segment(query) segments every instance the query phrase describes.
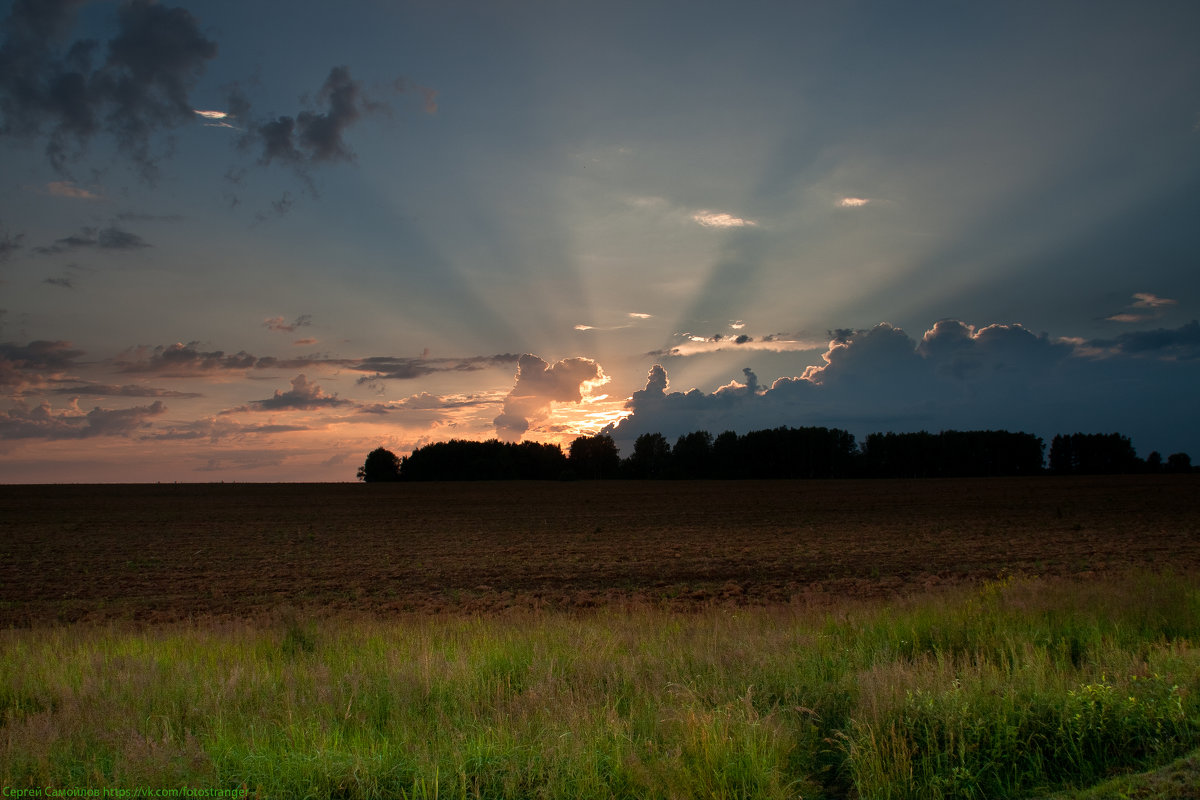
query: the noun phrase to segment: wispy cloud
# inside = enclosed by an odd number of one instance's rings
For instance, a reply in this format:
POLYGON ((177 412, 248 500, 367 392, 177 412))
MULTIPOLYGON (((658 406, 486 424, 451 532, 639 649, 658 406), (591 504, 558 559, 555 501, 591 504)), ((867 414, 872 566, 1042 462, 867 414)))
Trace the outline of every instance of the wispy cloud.
POLYGON ((688 333, 676 334, 684 340, 679 344, 646 353, 648 357, 661 358, 684 357, 736 350, 753 350, 773 352, 805 351, 818 350, 826 347, 828 341, 802 337, 798 338, 791 334, 779 333, 756 337, 743 333, 734 335, 721 333, 705 336, 688 333))
POLYGON ((78 233, 56 240, 53 245, 35 248, 33 252, 42 255, 54 255, 78 249, 93 248, 104 250, 131 251, 150 247, 151 245, 138 235, 112 225, 102 229, 91 227, 82 228, 78 233))
POLYGON ((269 330, 289 333, 294 332, 299 328, 310 326, 312 323, 312 314, 302 314, 290 323, 286 322, 285 318, 281 316, 274 317, 264 320, 264 324, 269 330))
POLYGON ((193 112, 202 119, 205 127, 220 128, 238 130, 243 130, 229 121, 233 117, 229 112, 217 110, 205 110, 193 109, 193 112))
POLYGON ((705 210, 695 212, 692 216, 693 221, 705 227, 714 228, 730 228, 755 227, 759 224, 754 221, 734 216, 728 213, 705 210))
POLYGON ((845 208, 860 208, 865 206, 872 202, 871 198, 854 197, 848 196, 841 198, 838 202, 838 206, 845 208))
POLYGON ((497 367, 505 367, 518 362, 520 357, 514 354, 498 354, 489 356, 431 358, 427 356, 417 357, 369 357, 356 362, 350 368, 357 371, 373 373, 359 378, 358 384, 371 383, 382 380, 408 380, 440 372, 470 372, 497 367))
POLYGON ((1176 300, 1159 297, 1151 293, 1133 293, 1134 302, 1129 305, 1126 310, 1106 317, 1106 320, 1115 322, 1132 323, 1140 322, 1161 317, 1165 309, 1176 304, 1176 300))
POLYGON ((46 184, 45 189, 46 193, 53 196, 73 199, 93 201, 104 199, 101 195, 77 185, 71 181, 54 181, 46 184))
POLYGON ((243 350, 236 353, 203 349, 200 342, 193 341, 187 344, 177 343, 152 347, 140 346, 126 350, 110 361, 119 371, 125 373, 151 373, 169 377, 197 377, 222 372, 244 372, 250 370, 279 369, 302 369, 317 365, 340 367, 352 367, 359 362, 354 359, 337 359, 314 356, 296 358, 258 357, 243 350))

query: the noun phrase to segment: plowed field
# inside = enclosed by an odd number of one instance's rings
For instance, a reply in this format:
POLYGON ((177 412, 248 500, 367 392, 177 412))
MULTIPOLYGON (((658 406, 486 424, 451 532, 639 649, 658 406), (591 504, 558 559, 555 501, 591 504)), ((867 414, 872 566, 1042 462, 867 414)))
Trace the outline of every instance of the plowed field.
POLYGON ((199 617, 253 617, 291 606, 311 612, 499 612, 505 609, 568 608, 647 603, 681 607, 832 600, 849 596, 886 596, 1004 574, 1084 575, 1142 567, 1192 572, 1200 566, 1200 481, 1194 476, 980 480, 669 482, 141 485, 0 487, 0 627, 118 619, 168 621, 199 617))

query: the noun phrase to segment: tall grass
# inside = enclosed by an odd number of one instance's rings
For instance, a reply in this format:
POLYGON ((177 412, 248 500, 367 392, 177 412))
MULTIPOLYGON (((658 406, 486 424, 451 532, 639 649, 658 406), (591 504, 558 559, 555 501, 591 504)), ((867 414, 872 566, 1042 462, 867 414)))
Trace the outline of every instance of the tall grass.
POLYGON ((956 592, 879 604, 710 611, 686 615, 651 609, 487 618, 319 619, 291 612, 260 622, 141 630, 71 628, 0 631, 0 785, 11 787, 219 787, 262 797, 433 798, 924 798, 1023 797, 1159 764, 1200 745, 1200 589, 1192 579, 1144 574, 1099 582, 1008 580, 956 592))

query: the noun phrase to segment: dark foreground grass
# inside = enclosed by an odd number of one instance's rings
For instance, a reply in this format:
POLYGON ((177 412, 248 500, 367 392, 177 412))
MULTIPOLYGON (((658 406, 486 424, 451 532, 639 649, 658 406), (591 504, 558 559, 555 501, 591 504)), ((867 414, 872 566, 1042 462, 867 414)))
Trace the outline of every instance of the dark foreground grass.
MULTIPOLYGON (((1188 577, 1145 573, 1094 581, 1010 580, 887 604, 729 609, 683 614, 649 608, 495 617, 312 620, 284 613, 264 622, 145 629, 64 627, 0 632, 0 786, 17 789, 205 787, 262 797, 431 798, 1030 798, 1164 765, 1200 746, 1200 584, 1188 577)), ((1196 780, 1195 758, 1177 769, 1196 780)))

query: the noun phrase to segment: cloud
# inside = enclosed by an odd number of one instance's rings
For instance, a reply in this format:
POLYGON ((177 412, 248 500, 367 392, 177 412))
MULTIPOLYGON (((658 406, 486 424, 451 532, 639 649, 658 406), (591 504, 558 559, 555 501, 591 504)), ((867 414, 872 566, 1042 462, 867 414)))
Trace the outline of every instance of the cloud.
MULTIPOLYGON (((655 358, 677 358, 735 350, 756 350, 774 352, 805 351, 819 349, 826 346, 827 340, 808 339, 784 333, 769 334, 756 338, 748 334, 729 335, 721 333, 705 336, 701 336, 690 333, 675 334, 683 339, 682 343, 662 349, 648 352, 647 356, 655 358)), ((733 325, 735 329, 739 329, 738 325, 733 325)))
POLYGON ((838 202, 838 206, 845 208, 860 208, 867 205, 873 201, 869 198, 853 197, 848 196, 841 198, 838 202))
POLYGON ((116 33, 107 43, 102 63, 94 65, 100 44, 92 40, 76 40, 61 50, 57 44, 66 41, 80 0, 16 0, 5 26, 8 35, 0 49, 0 133, 25 138, 47 135, 46 156, 57 171, 66 172, 68 164, 81 155, 94 135, 109 135, 125 155, 131 158, 149 180, 157 174, 150 143, 155 134, 191 121, 194 117, 187 95, 217 51, 217 45, 201 34, 197 21, 186 9, 169 7, 147 0, 130 0, 117 7, 116 33))
POLYGON ((232 413, 240 411, 312 410, 325 408, 355 405, 354 401, 342 399, 327 393, 317 384, 308 380, 305 374, 298 374, 291 382, 292 389, 285 391, 276 390, 270 399, 251 401, 248 405, 222 413, 232 413))
POLYGON ((84 248, 97 248, 103 250, 136 250, 152 246, 139 236, 115 226, 111 226, 101 229, 89 227, 82 229, 79 233, 56 240, 55 245, 35 248, 34 252, 40 255, 53 255, 84 248))
POLYGON ((1126 323, 1140 322, 1161 317, 1164 309, 1177 303, 1174 299, 1161 298, 1151 293, 1134 293, 1134 301, 1128 308, 1135 309, 1139 311, 1126 311, 1106 317, 1105 320, 1126 323))
POLYGON ((1161 298, 1149 293, 1136 293, 1132 296, 1136 299, 1132 306, 1136 308, 1157 308, 1176 304, 1176 300, 1161 298))
POLYGON ((88 383, 77 384, 73 382, 73 385, 63 386, 52 389, 49 393, 74 396, 138 397, 143 398, 198 398, 204 395, 194 392, 184 392, 143 386, 134 384, 114 385, 110 384, 88 383))
POLYGON ((284 359, 269 356, 261 357, 255 356, 243 350, 236 353, 227 353, 221 350, 201 350, 201 343, 194 341, 187 344, 178 343, 150 348, 146 346, 132 347, 110 361, 121 373, 153 373, 168 377, 196 377, 227 371, 232 372, 269 369, 301 369, 313 366, 353 367, 357 362, 353 360, 327 358, 318 356, 284 359))
POLYGON ((379 109, 380 105, 366 96, 360 82, 353 80, 346 65, 332 68, 316 98, 323 106, 322 110, 304 110, 294 116, 281 116, 252 126, 242 141, 243 147, 260 149, 259 162, 265 165, 276 161, 298 167, 324 162, 353 160, 354 155, 343 139, 344 133, 366 114, 379 109))
POLYGON ((165 426, 164 430, 143 435, 138 437, 145 440, 168 441, 207 440, 215 442, 225 439, 295 432, 311 430, 310 426, 272 423, 262 424, 252 424, 240 423, 227 418, 212 417, 186 423, 165 426))
POLYGON ((60 341, 36 340, 22 346, 12 342, 0 343, 0 386, 19 388, 34 384, 39 384, 47 378, 57 375, 76 366, 76 360, 83 354, 82 350, 74 349, 69 341, 60 341))
POLYGON ((512 354, 497 354, 490 356, 480 356, 456 358, 402 357, 368 357, 357 362, 350 368, 358 371, 374 373, 359 378, 357 384, 372 383, 383 380, 408 380, 440 372, 470 372, 494 367, 507 366, 518 362, 519 356, 512 354))
POLYGON ((704 227, 717 228, 730 228, 755 227, 759 224, 754 221, 736 217, 727 213, 702 210, 695 212, 692 216, 693 220, 704 227))
POLYGON ((505 399, 502 412, 493 421, 498 438, 507 441, 518 441, 534 425, 548 418, 554 403, 579 403, 595 388, 610 381, 598 363, 587 358, 570 358, 561 360, 551 365, 536 355, 526 354, 520 357, 513 387, 505 399))
POLYGON ((193 113, 200 117, 203 121, 204 127, 220 128, 236 130, 243 130, 228 121, 234 116, 228 112, 217 110, 205 110, 193 109, 193 113))
POLYGON ((91 438, 105 436, 127 437, 150 426, 149 420, 165 412, 166 408, 161 401, 155 401, 152 405, 113 410, 96 407, 84 414, 75 407, 56 414, 47 402, 31 408, 19 402, 14 408, 0 412, 0 439, 46 439, 51 440, 91 438))
POLYGON ((299 328, 312 325, 312 314, 302 314, 291 323, 287 323, 284 317, 280 316, 271 318, 264 320, 264 324, 269 330, 289 333, 294 332, 299 328))
POLYGON ((186 345, 179 343, 167 346, 157 346, 151 351, 143 346, 126 352, 115 359, 113 363, 124 373, 155 373, 170 377, 191 377, 224 370, 247 370, 259 366, 260 359, 244 351, 227 355, 223 350, 203 351, 198 349, 199 342, 191 342, 186 345))
POLYGON ((22 247, 23 234, 11 234, 4 228, 0 225, 0 263, 4 263, 18 250, 22 247))
POLYGON ((625 447, 642 433, 659 432, 671 437, 702 429, 715 433, 787 426, 822 425, 846 428, 857 435, 878 431, 996 428, 1028 431, 1043 436, 1078 430, 1120 431, 1156 448, 1187 446, 1187 438, 1195 438, 1194 409, 1200 398, 1200 382, 1191 366, 1200 355, 1200 323, 1194 322, 1176 329, 1129 333, 1112 340, 1081 343, 1035 334, 1022 326, 997 324, 978 328, 956 320, 942 320, 916 341, 899 328, 883 323, 867 330, 833 332, 822 362, 793 377, 781 377, 763 389, 751 369, 744 370, 745 382, 734 381, 712 392, 669 392, 666 368, 656 365, 650 372, 644 389, 635 391, 625 407, 632 415, 607 429, 625 447), (1155 416, 1143 414, 1147 396, 1158 397, 1155 416), (1086 356, 1101 351, 1105 358, 1086 356))
POLYGON ((46 192, 52 196, 84 200, 99 200, 104 199, 100 195, 76 185, 70 181, 54 181, 46 184, 46 192))
POLYGON ((1155 357, 1159 359, 1188 361, 1200 358, 1200 322, 1194 320, 1176 329, 1160 329, 1124 333, 1113 339, 1097 339, 1086 343, 1085 347, 1091 354, 1116 355, 1127 355, 1141 357, 1155 357))

